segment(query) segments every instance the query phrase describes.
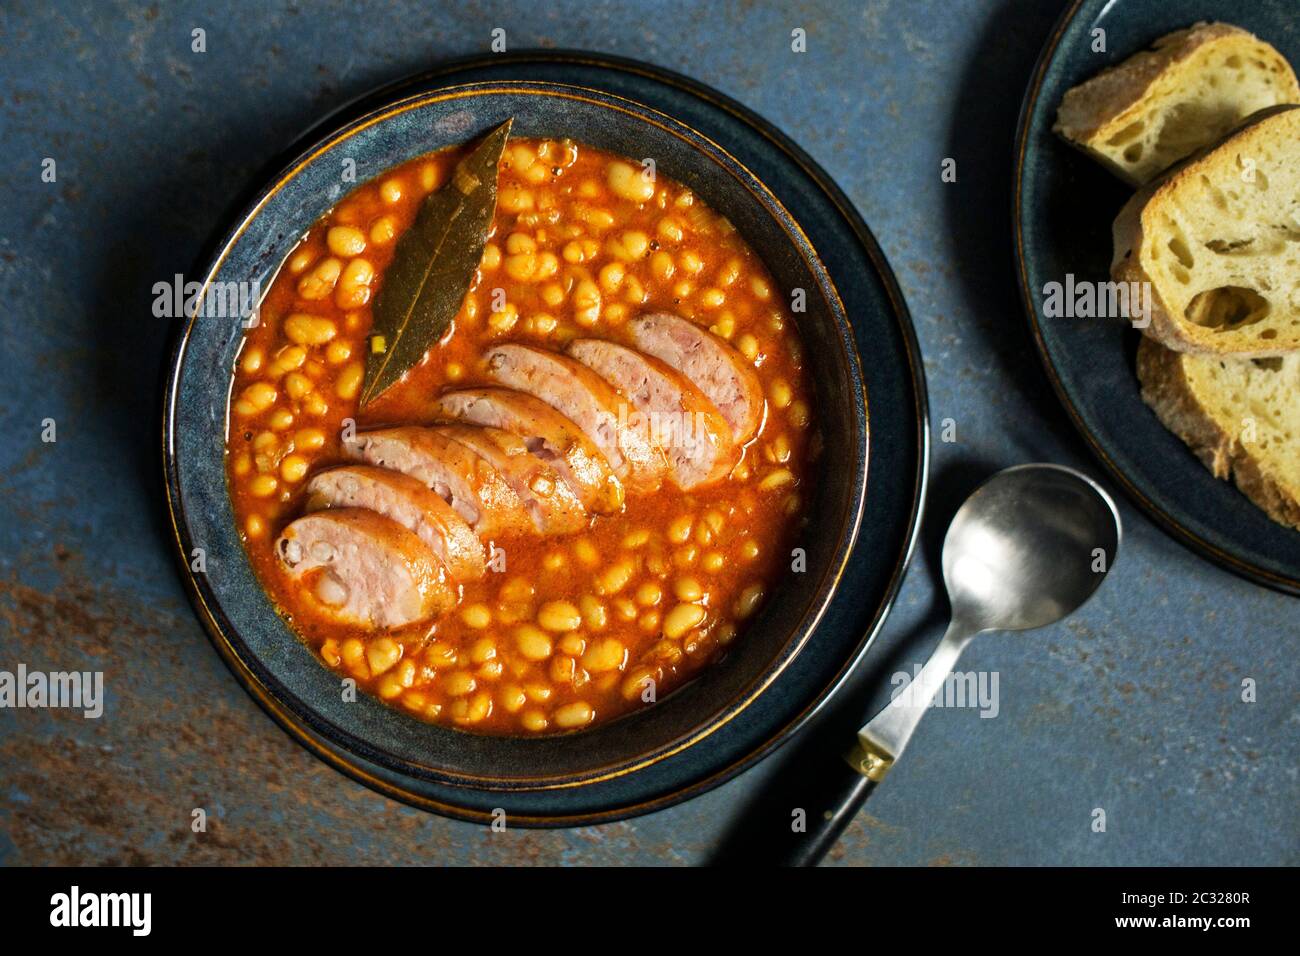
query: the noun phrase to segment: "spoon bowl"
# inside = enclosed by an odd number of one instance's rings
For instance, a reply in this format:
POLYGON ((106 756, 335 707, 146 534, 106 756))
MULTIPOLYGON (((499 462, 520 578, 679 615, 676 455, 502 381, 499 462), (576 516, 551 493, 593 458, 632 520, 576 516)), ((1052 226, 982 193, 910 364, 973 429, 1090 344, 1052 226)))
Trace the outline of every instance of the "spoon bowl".
POLYGON ((975 634, 991 630, 1027 630, 1045 626, 1066 617, 1091 597, 1114 564, 1121 538, 1121 522, 1114 502, 1099 485, 1075 470, 1051 464, 1026 464, 999 472, 974 491, 957 512, 945 537, 942 566, 953 617, 944 636, 913 680, 858 732, 856 742, 843 756, 821 761, 798 774, 799 795, 790 806, 777 799, 767 836, 776 841, 780 860, 788 865, 811 866, 818 862, 901 755, 925 712, 975 634), (806 831, 790 828, 790 809, 809 808, 806 831))
POLYGON ((958 510, 946 534, 942 562, 944 578, 951 602, 954 622, 961 622, 971 633, 988 630, 1027 630, 1052 624, 1070 614, 1092 595, 1113 565, 1121 539, 1120 520, 1113 499, 1097 484, 1073 469, 1047 464, 1029 464, 1000 471, 978 488, 958 510))

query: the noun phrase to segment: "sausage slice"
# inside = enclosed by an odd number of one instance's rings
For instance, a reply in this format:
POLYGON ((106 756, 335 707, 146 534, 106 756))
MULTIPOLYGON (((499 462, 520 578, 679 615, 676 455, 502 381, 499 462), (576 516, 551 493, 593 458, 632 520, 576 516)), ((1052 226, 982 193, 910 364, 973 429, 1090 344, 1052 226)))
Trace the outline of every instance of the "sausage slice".
POLYGON ((502 534, 531 533, 533 526, 531 518, 512 486, 493 466, 470 448, 431 428, 405 426, 358 433, 353 441, 345 442, 345 450, 351 457, 410 475, 422 482, 451 505, 470 525, 480 537, 489 538, 502 534))
POLYGON ((464 518, 425 484, 412 476, 396 471, 365 465, 338 466, 318 473, 307 483, 307 511, 315 511, 324 508, 364 508, 390 518, 414 533, 437 555, 454 579, 461 580, 477 580, 486 573, 486 560, 483 545, 464 518))
POLYGON ((637 347, 679 371, 692 382, 713 402, 730 425, 737 443, 742 445, 756 434, 762 422, 765 406, 761 384, 752 365, 723 339, 688 320, 668 313, 659 313, 639 317, 629 323, 630 334, 637 347))
POLYGON ((489 387, 459 390, 445 393, 433 402, 433 413, 445 418, 503 429, 521 437, 529 451, 553 467, 573 490, 588 511, 599 514, 617 512, 625 500, 623 488, 605 456, 577 426, 539 398, 512 389, 489 387))
POLYGON ((659 488, 668 468, 662 456, 636 429, 623 427, 634 410, 610 385, 588 368, 568 357, 551 351, 509 342, 490 349, 485 356, 487 374, 497 382, 535 396, 568 418, 587 435, 606 457, 628 490, 635 492, 652 491, 659 488))
POLYGON ((470 425, 441 425, 433 430, 465 446, 496 469, 517 495, 537 531, 546 534, 564 534, 579 530, 587 524, 587 514, 573 491, 546 462, 530 453, 521 437, 496 428, 470 425))
POLYGON ((669 477, 681 490, 689 490, 713 483, 727 476, 740 458, 740 449, 733 440, 731 427, 711 401, 685 377, 659 360, 618 344, 596 339, 577 339, 567 347, 568 353, 622 391, 640 412, 640 424, 650 441, 662 451, 669 468, 669 477))
POLYGON ((320 511, 300 517, 287 526, 275 545, 283 566, 294 579, 302 579, 319 570, 312 587, 317 600, 342 622, 387 628, 400 627, 438 615, 455 606, 458 596, 437 556, 412 532, 388 518, 369 510, 345 508, 320 511))

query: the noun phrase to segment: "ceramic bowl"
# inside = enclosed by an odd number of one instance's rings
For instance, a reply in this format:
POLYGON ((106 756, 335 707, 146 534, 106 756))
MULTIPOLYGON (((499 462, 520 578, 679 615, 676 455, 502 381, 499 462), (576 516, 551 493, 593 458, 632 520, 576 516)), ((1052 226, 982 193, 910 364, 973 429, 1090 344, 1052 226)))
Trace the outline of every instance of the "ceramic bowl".
POLYGON ((851 324, 830 276, 801 227, 766 186, 722 147, 682 122, 625 98, 563 84, 514 81, 457 85, 401 98, 375 108, 324 135, 289 163, 239 216, 200 275, 201 283, 257 281, 268 289, 277 269, 304 232, 353 187, 339 175, 350 159, 361 182, 422 154, 469 142, 512 116, 516 137, 565 137, 632 158, 653 157, 661 172, 690 188, 733 223, 784 290, 804 289, 806 311, 794 314, 816 388, 816 421, 825 439, 804 527, 794 544, 807 552, 807 570, 786 575, 725 656, 653 706, 581 732, 538 738, 479 735, 424 723, 364 695, 345 702, 337 676, 326 669, 283 621, 252 571, 237 533, 227 490, 223 457, 232 371, 243 331, 237 319, 193 318, 178 339, 165 397, 163 450, 175 542, 182 557, 204 548, 206 571, 190 574, 195 603, 217 647, 265 705, 339 752, 410 778, 441 785, 507 791, 573 787, 636 771, 705 740, 752 704, 807 646, 837 587, 859 528, 867 479, 868 399, 851 324))

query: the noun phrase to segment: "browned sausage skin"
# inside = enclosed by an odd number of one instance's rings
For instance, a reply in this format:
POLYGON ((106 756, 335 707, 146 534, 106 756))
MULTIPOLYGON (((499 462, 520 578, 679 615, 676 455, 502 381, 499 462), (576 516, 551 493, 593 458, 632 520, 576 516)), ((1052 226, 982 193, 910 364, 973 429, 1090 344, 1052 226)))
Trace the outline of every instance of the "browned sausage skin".
POLYGON ((620 390, 635 406, 639 414, 637 426, 644 429, 649 440, 661 450, 669 467, 669 477, 678 488, 690 490, 714 483, 726 477, 739 459, 740 449, 733 440, 731 428, 713 403, 685 377, 659 360, 614 343, 596 339, 577 339, 568 346, 569 353, 620 390))
POLYGON ((399 627, 437 616, 454 606, 458 596, 438 558, 415 534, 390 519, 369 510, 345 508, 315 512, 296 519, 287 526, 277 542, 277 552, 286 571, 297 579, 319 571, 312 591, 317 602, 339 621, 385 628, 399 627))
POLYGON ((517 495, 536 530, 544 534, 562 534, 580 530, 589 522, 586 513, 573 491, 548 464, 529 452, 522 438, 500 429, 471 425, 443 425, 435 427, 435 431, 470 449, 499 473, 517 495))
POLYGON ((490 349, 485 356, 486 374, 502 384, 537 397, 568 418, 589 437, 607 458, 628 490, 636 493, 653 491, 661 485, 668 469, 662 455, 635 429, 624 427, 634 410, 604 379, 577 361, 552 351, 510 342, 490 349))
POLYGON ((516 492, 493 466, 470 448, 431 428, 405 426, 358 433, 353 440, 345 443, 345 450, 351 457, 408 474, 423 482, 461 514, 480 537, 487 539, 498 535, 531 532, 534 523, 516 492))
POLYGON ((594 514, 616 513, 623 505, 624 490, 608 460, 579 428, 553 408, 534 396, 506 388, 489 387, 457 390, 445 393, 434 401, 431 411, 438 417, 500 428, 520 436, 529 450, 553 467, 578 496, 585 508, 594 514))
POLYGON ((744 444, 759 431, 765 411, 765 402, 761 384, 754 369, 743 355, 718 336, 686 319, 667 313, 658 313, 639 317, 629 323, 629 332, 636 346, 680 372, 700 389, 718 408, 731 427, 737 444, 744 444))
POLYGON ((457 581, 478 580, 485 572, 486 559, 483 546, 465 519, 420 480, 400 472, 364 465, 335 467, 318 473, 308 482, 306 507, 309 512, 327 507, 368 509, 390 518, 416 534, 439 558, 457 581))

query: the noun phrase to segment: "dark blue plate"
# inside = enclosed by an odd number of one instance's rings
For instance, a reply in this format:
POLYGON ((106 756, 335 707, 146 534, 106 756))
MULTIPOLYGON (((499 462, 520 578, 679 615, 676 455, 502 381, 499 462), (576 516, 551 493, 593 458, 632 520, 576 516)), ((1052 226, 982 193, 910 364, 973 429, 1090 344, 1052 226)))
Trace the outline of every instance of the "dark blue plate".
MULTIPOLYGON (((219 651, 250 693, 294 736, 324 760, 378 790, 426 809, 480 821, 502 808, 517 825, 567 825, 613 819, 665 806, 716 785, 762 757, 808 719, 839 684, 879 629, 902 577, 915 535, 924 485, 927 445, 923 379, 910 321, 887 265, 861 220, 820 170, 776 132, 729 101, 682 79, 641 66, 561 53, 511 56, 457 64, 376 92, 326 119, 291 152, 297 159, 224 230, 205 267, 274 268, 282 249, 324 211, 311 164, 329 156, 338 131, 362 129, 372 138, 351 140, 384 165, 410 147, 411 126, 353 122, 395 102, 420 102, 451 86, 522 81, 606 92, 660 112, 665 131, 674 123, 717 144, 782 204, 802 231, 781 240, 762 238, 773 224, 737 199, 729 210, 722 179, 698 183, 700 192, 728 212, 778 275, 810 267, 814 283, 824 267, 827 319, 814 322, 814 334, 852 317, 844 345, 827 337, 815 362, 829 375, 818 405, 843 407, 844 448, 828 448, 829 459, 843 461, 825 476, 827 556, 820 584, 787 582, 729 657, 648 711, 582 733, 544 740, 486 738, 420 724, 368 698, 340 711, 336 681, 268 613, 242 553, 226 546, 205 575, 188 575, 193 600, 219 651), (863 433, 862 382, 869 398, 868 448, 854 450, 853 428, 863 433), (864 457, 870 461, 860 533, 853 542, 864 457), (830 354, 851 355, 850 333, 861 356, 861 377, 830 354)), ((212 395, 227 366, 238 330, 192 325, 178 344, 164 420, 165 461, 177 550, 186 556, 197 540, 229 542, 229 506, 213 473, 211 446, 219 444, 226 395, 212 395)), ((570 98, 579 138, 629 154, 614 121, 602 129, 596 110, 618 106, 593 92, 570 98)), ((423 114, 438 122, 481 122, 477 107, 423 114)), ((508 105, 525 127, 552 121, 518 99, 508 105)), ((691 184, 692 162, 685 152, 666 172, 691 184)))
POLYGON ((1023 105, 1018 132, 1014 220, 1019 279, 1029 319, 1047 373, 1069 414, 1093 450, 1131 496, 1173 536, 1227 569, 1279 590, 1300 595, 1300 532, 1274 523, 1230 483, 1217 480, 1141 401, 1134 365, 1138 333, 1122 322, 1041 316, 1043 286, 1073 273, 1077 280, 1103 281, 1109 278, 1112 221, 1132 191, 1095 163, 1050 132, 1059 102, 1067 89, 1151 44, 1158 37, 1201 21, 1225 21, 1246 29, 1278 48, 1293 64, 1300 65, 1300 13, 1294 0, 1255 0, 1249 4, 1219 0, 1076 0, 1059 22, 1040 58, 1023 105), (1092 53, 1093 29, 1105 30, 1106 53, 1092 53))

